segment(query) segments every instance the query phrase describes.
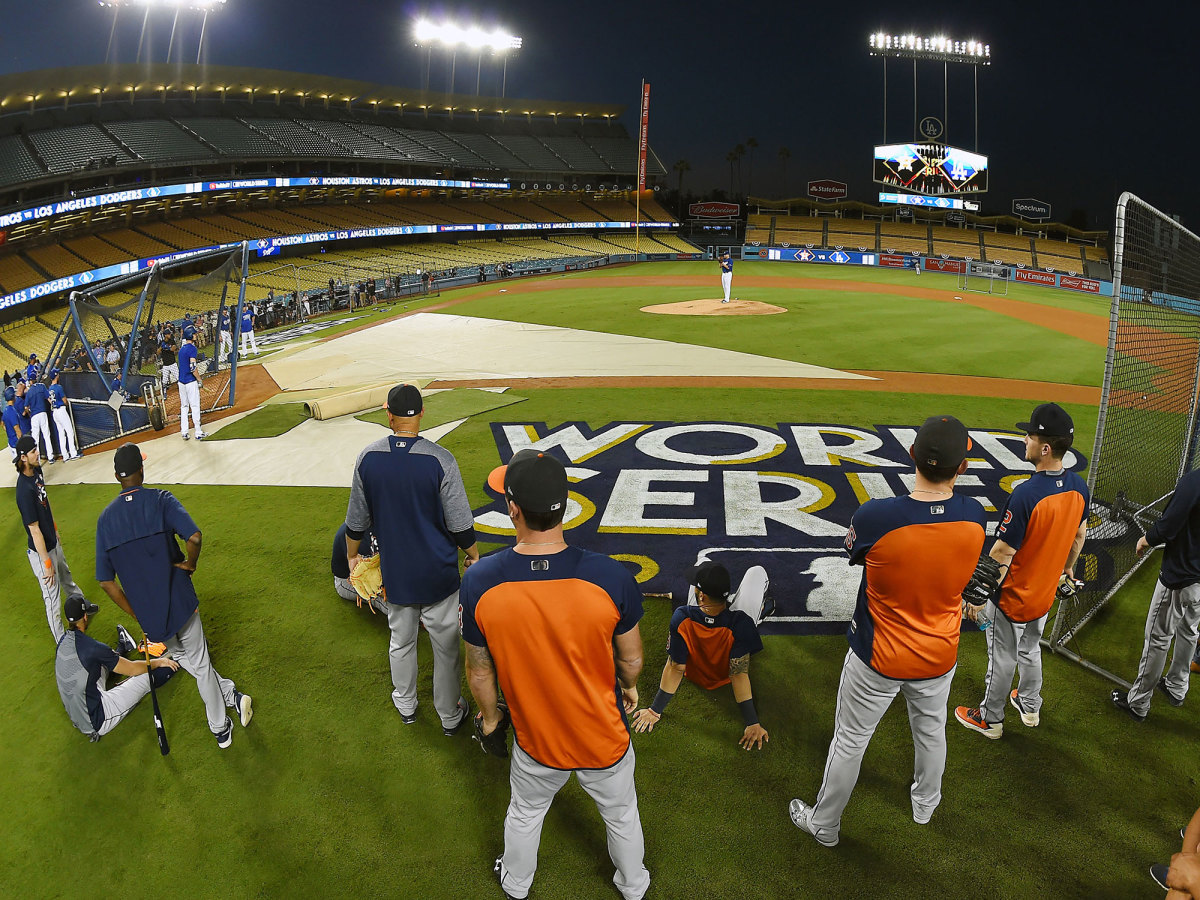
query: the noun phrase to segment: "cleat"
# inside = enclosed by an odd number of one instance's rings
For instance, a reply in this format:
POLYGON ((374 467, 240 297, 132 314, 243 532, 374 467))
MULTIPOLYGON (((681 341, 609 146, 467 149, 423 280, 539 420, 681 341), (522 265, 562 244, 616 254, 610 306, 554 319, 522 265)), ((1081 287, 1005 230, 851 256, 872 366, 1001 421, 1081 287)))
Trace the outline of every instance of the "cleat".
POLYGON ((203 432, 197 432, 194 438, 198 441, 203 441, 207 436, 207 434, 203 432))
POLYGON ((1029 727, 1038 727, 1040 720, 1040 712, 1027 712, 1021 703, 1018 697, 1018 690, 1014 689, 1010 694, 1010 704, 1019 712, 1023 724, 1029 727))
POLYGON ((253 716, 252 698, 248 695, 235 690, 234 707, 238 712, 242 727, 246 727, 250 722, 253 716))
POLYGON ((117 624, 117 630, 118 636, 117 640, 118 652, 123 656, 127 656, 137 651, 138 646, 123 625, 117 624))
POLYGON ((835 847, 839 842, 839 838, 836 834, 831 838, 820 835, 811 823, 811 818, 814 808, 799 799, 792 799, 789 805, 789 815, 792 822, 796 827, 808 833, 821 845, 827 847, 835 847))
POLYGON ((450 727, 443 726, 443 732, 445 736, 452 736, 456 735, 470 718, 471 708, 469 701, 461 697, 457 705, 462 711, 461 717, 455 725, 450 727))
POLYGON ((1165 678, 1160 678, 1156 686, 1159 691, 1166 697, 1168 703, 1172 706, 1178 708, 1184 704, 1184 698, 1178 697, 1171 692, 1166 685, 1165 678))
POLYGON ((506 900, 520 900, 507 893, 503 886, 503 874, 502 861, 503 857, 501 855, 495 859, 493 867, 493 874, 500 885, 503 893, 506 900))
POLYGON ((1146 714, 1138 713, 1129 705, 1127 692, 1117 690, 1113 690, 1109 696, 1114 706, 1125 712, 1136 721, 1141 722, 1146 719, 1146 714))
POLYGON ((955 717, 963 726, 976 731, 993 740, 1001 738, 1003 732, 1003 723, 990 724, 982 718, 982 711, 978 708, 969 708, 964 706, 955 708, 955 717))
POLYGON ((417 709, 416 706, 410 714, 399 713, 404 724, 409 725, 414 724, 417 719, 417 709))
POLYGON ((233 722, 231 718, 227 717, 225 725, 221 732, 215 735, 219 749, 227 749, 232 743, 233 727, 233 722))
POLYGON ((190 440, 190 434, 185 432, 182 436, 183 440, 188 441, 186 440, 190 440))
POLYGON ((1149 870, 1151 878, 1164 890, 1170 890, 1167 884, 1168 865, 1162 863, 1151 865, 1149 870))

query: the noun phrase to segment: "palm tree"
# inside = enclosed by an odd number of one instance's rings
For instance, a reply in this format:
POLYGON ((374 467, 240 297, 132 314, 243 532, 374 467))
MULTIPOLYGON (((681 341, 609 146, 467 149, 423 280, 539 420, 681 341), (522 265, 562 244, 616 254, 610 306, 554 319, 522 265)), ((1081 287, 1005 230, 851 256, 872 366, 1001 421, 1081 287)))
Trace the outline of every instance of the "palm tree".
POLYGON ((734 164, 737 160, 738 157, 734 151, 730 151, 726 156, 726 161, 730 162, 730 190, 729 195, 731 199, 734 195, 733 184, 734 186, 734 164))
POLYGON ((753 164, 754 150, 759 147, 759 142, 753 137, 746 139, 746 147, 748 148, 750 158, 748 176, 748 185, 747 194, 752 193, 753 179, 753 164))
POLYGON ((778 152, 778 157, 781 163, 783 187, 783 193, 786 198, 788 196, 787 165, 791 155, 790 149, 783 145, 778 152))
POLYGON ((673 168, 678 175, 677 188, 679 199, 679 214, 681 220, 683 217, 683 202, 682 186, 684 174, 690 170, 690 162, 684 159, 680 159, 674 163, 673 168))
POLYGON ((745 146, 739 143, 734 147, 732 152, 737 163, 738 187, 740 192, 743 186, 741 167, 741 159, 745 156, 746 150, 745 146))

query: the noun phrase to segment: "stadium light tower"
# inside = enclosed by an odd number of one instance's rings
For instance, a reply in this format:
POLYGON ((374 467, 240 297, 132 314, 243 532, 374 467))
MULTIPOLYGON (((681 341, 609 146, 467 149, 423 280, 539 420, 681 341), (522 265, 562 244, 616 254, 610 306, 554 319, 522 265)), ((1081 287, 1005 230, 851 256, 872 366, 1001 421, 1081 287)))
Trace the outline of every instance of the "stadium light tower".
POLYGON ((97 0, 102 7, 112 8, 114 13, 105 60, 106 64, 113 55, 116 28, 120 9, 124 7, 143 8, 143 16, 136 61, 140 62, 147 28, 152 9, 173 9, 174 15, 167 55, 167 62, 169 62, 181 11, 190 11, 201 12, 203 16, 196 60, 199 64, 206 28, 208 13, 224 6, 227 0, 97 0))
POLYGON ((933 138, 941 135, 919 135, 917 114, 917 62, 923 60, 943 63, 944 85, 944 103, 942 127, 945 127, 948 116, 948 67, 950 63, 972 65, 974 80, 975 147, 978 151, 978 67, 991 65, 991 44, 973 39, 959 40, 942 35, 924 36, 913 33, 895 34, 880 31, 869 35, 869 54, 883 58, 884 118, 884 140, 886 144, 887 114, 887 58, 913 59, 913 86, 914 140, 921 136, 933 138))
POLYGON ((502 56, 504 66, 501 97, 505 93, 507 60, 509 53, 521 49, 523 40, 501 28, 486 29, 477 25, 466 25, 450 22, 436 22, 426 19, 418 19, 413 26, 413 44, 427 49, 426 90, 429 86, 429 62, 433 47, 440 47, 451 51, 450 93, 454 90, 455 69, 457 52, 461 48, 477 55, 477 76, 476 95, 480 94, 481 82, 482 58, 485 51, 489 51, 494 56, 502 56))

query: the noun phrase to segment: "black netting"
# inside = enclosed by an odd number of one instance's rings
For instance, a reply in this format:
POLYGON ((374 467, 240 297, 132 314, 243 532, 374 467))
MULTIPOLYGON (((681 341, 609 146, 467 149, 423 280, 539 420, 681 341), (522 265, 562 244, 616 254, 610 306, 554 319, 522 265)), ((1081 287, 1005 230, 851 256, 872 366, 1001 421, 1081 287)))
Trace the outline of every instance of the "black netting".
POLYGON ((1182 472, 1195 467, 1194 426, 1196 385, 1200 361, 1200 239, 1163 214, 1128 194, 1118 206, 1114 254, 1114 297, 1104 390, 1089 481, 1093 494, 1093 514, 1077 574, 1087 581, 1078 599, 1057 609, 1051 641, 1062 646, 1100 609, 1140 564, 1133 553, 1137 538, 1162 512, 1182 472))

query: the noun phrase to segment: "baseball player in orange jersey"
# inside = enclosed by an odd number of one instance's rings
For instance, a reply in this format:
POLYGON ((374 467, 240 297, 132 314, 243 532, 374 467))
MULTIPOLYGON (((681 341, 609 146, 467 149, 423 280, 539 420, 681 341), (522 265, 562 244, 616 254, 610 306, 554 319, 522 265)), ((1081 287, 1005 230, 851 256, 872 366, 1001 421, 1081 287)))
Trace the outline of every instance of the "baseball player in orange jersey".
POLYGON ((668 642, 668 659, 661 676, 659 689, 652 705, 637 711, 633 718, 633 729, 640 733, 652 731, 685 677, 704 689, 713 690, 730 683, 743 718, 744 729, 738 743, 745 749, 761 749, 770 737, 759 722, 749 676, 750 656, 764 649, 757 628, 757 621, 768 608, 768 580, 764 569, 756 565, 745 573, 736 595, 730 596, 730 574, 723 565, 705 560, 692 573, 689 603, 676 609, 672 617, 668 642), (755 616, 734 606, 741 605, 757 611, 755 616))
POLYGON ((960 724, 993 740, 1002 737, 1006 705, 1011 704, 1019 713, 1024 725, 1035 728, 1040 722, 1042 676, 1040 639, 1059 584, 1073 575, 1074 567, 1085 540, 1090 491, 1079 474, 1063 469, 1063 458, 1073 442, 1073 420, 1057 403, 1036 406, 1029 422, 1016 424, 1025 432, 1026 459, 1036 467, 1033 475, 1014 489, 998 527, 990 555, 1002 568, 999 594, 994 601, 970 606, 967 614, 974 619, 981 613, 993 624, 986 630, 989 659, 984 697, 978 708, 956 707, 955 716, 960 724), (1014 670, 1019 671, 1018 688, 1011 690, 1014 670))
POLYGON ((788 809, 792 822, 827 848, 839 843, 841 817, 857 781, 863 757, 877 725, 899 692, 905 696, 915 748, 914 777, 911 789, 912 817, 917 824, 928 823, 940 801, 946 754, 947 699, 956 664, 962 616, 962 594, 984 544, 986 520, 982 506, 972 498, 953 493, 955 479, 966 472, 971 441, 963 424, 949 415, 927 418, 909 451, 918 467, 914 488, 908 496, 870 500, 854 514, 846 542, 851 564, 865 566, 857 604, 848 635, 850 648, 846 656, 838 688, 834 730, 821 786, 814 805, 793 798, 788 809))
POLYGON ((562 527, 568 492, 567 472, 560 461, 534 450, 522 450, 489 478, 489 485, 504 493, 517 535, 515 546, 483 558, 464 574, 460 594, 459 624, 467 647, 468 681, 481 713, 475 729, 482 743, 502 725, 498 687, 502 689, 516 734, 510 769, 511 797, 504 824, 504 852, 493 867, 507 898, 527 898, 536 870, 542 825, 549 806, 573 773, 595 802, 606 827, 609 854, 616 869, 613 882, 625 900, 643 899, 650 884, 634 780, 635 754, 624 717, 637 706, 636 682, 642 666, 642 644, 638 624, 643 612, 641 592, 629 571, 613 559, 566 545, 562 527))

